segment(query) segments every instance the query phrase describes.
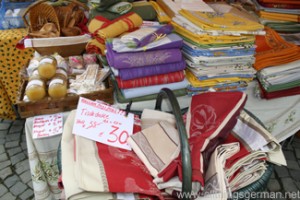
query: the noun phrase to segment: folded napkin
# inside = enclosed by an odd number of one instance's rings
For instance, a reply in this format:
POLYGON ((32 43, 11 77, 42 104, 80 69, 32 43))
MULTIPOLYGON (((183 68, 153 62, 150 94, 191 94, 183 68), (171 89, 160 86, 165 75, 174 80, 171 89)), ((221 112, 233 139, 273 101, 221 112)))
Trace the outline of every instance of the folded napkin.
POLYGON ((126 13, 130 11, 132 7, 132 4, 128 2, 119 2, 113 5, 106 9, 109 11, 114 13, 121 14, 121 15, 126 13))
POLYGON ((141 126, 142 130, 152 126, 162 121, 165 121, 172 125, 174 127, 176 127, 176 122, 175 118, 173 114, 161 111, 149 109, 144 109, 141 116, 141 126))
POLYGON ((229 185, 225 172, 225 164, 226 160, 239 151, 239 143, 231 143, 227 144, 224 144, 217 146, 211 157, 209 161, 209 166, 205 174, 205 186, 203 192, 202 191, 203 198, 208 200, 213 198, 214 199, 225 200, 231 197, 231 191, 229 187, 229 185))
POLYGON ((187 132, 190 137, 189 140, 191 148, 192 166, 194 179, 204 182, 202 175, 207 168, 208 163, 202 161, 209 160, 210 156, 216 147, 223 142, 237 122, 237 118, 243 108, 247 98, 246 94, 242 92, 209 92, 193 96, 191 102, 187 115, 187 121, 186 126, 187 132))
POLYGON ((118 77, 116 77, 116 80, 119 88, 123 89, 130 88, 135 88, 148 86, 164 84, 173 83, 183 81, 185 77, 184 72, 185 71, 179 71, 175 72, 171 72, 166 74, 162 74, 144 77, 134 79, 130 80, 122 80, 118 77))
POLYGON ((178 62, 177 62, 162 64, 153 65, 145 66, 130 68, 116 69, 112 67, 111 68, 115 76, 120 77, 121 80, 129 80, 144 77, 162 74, 166 74, 168 73, 180 71, 185 69, 186 67, 186 63, 184 59, 178 62))
POLYGON ((143 21, 141 17, 135 13, 131 12, 124 15, 123 15, 112 21, 107 22, 108 20, 102 17, 98 16, 97 20, 101 21, 105 21, 105 24, 100 26, 100 27, 93 32, 94 36, 99 38, 104 41, 108 38, 113 38, 118 36, 125 32, 134 30, 139 27, 141 26, 143 21))
POLYGON ((173 26, 169 24, 165 24, 167 25, 157 26, 147 27, 141 28, 137 30, 126 34, 122 36, 121 36, 120 40, 127 46, 133 48, 137 48, 145 46, 150 43, 160 39, 171 33, 173 29, 173 26))
POLYGON ((168 88, 172 90, 175 90, 187 88, 188 82, 185 78, 183 81, 171 83, 165 84, 155 85, 142 87, 126 89, 121 89, 121 91, 124 97, 128 99, 137 97, 141 97, 145 95, 156 94, 163 88, 168 88))
POLYGON ((120 40, 122 39, 118 38, 114 38, 106 42, 111 42, 112 44, 112 49, 116 52, 120 53, 125 52, 138 52, 151 50, 168 49, 177 48, 181 48, 183 45, 183 40, 181 37, 174 33, 170 33, 161 38, 141 47, 133 48, 127 47, 125 43, 120 40))
POLYGON ((146 66, 151 65, 164 64, 169 63, 178 62, 182 60, 182 54, 180 48, 164 49, 154 50, 142 52, 133 52, 117 53, 113 51, 111 43, 106 43, 107 52, 106 54, 107 60, 110 66, 111 66, 118 69, 127 68, 146 66))
POLYGON ((129 137, 127 141, 134 151, 142 161, 150 172, 154 178, 158 177, 158 174, 170 164, 173 160, 179 156, 180 150, 180 145, 179 134, 175 127, 166 121, 160 121, 160 122, 145 129, 143 129, 139 132, 129 137))
POLYGON ((234 155, 227 159, 225 166, 225 170, 229 183, 231 190, 235 191, 252 183, 260 178, 264 173, 267 168, 266 160, 274 163, 278 165, 287 165, 280 145, 277 141, 257 120, 254 116, 250 116, 246 111, 242 111, 235 126, 232 130, 231 134, 229 134, 224 143, 238 142, 240 146, 240 150, 234 155))

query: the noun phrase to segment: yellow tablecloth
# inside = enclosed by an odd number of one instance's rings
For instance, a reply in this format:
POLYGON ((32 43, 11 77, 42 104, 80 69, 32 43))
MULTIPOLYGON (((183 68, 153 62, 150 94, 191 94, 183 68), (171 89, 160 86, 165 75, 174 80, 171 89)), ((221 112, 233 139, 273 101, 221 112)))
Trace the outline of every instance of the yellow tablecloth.
POLYGON ((0 118, 5 119, 16 119, 16 114, 12 106, 16 103, 17 94, 19 89, 20 79, 19 74, 20 70, 30 59, 33 55, 34 50, 30 48, 22 50, 16 49, 15 46, 19 40, 23 38, 27 33, 26 29, 22 28, 23 29, 18 29, 0 30, 0 118))

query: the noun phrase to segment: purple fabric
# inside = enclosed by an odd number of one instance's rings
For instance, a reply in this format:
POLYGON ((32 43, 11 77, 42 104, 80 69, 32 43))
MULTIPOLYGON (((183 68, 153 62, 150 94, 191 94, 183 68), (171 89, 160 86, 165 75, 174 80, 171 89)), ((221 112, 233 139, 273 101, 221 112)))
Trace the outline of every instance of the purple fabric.
POLYGON ((172 63, 162 64, 145 66, 132 68, 119 69, 119 76, 121 80, 127 80, 144 77, 149 76, 157 75, 162 74, 166 74, 172 72, 180 71, 185 69, 186 68, 186 64, 185 60, 181 60, 183 61, 172 63))
POLYGON ((109 41, 106 45, 107 50, 106 57, 109 65, 117 69, 128 68, 138 67, 152 65, 171 63, 178 62, 182 60, 182 54, 180 49, 179 48, 173 49, 169 49, 157 50, 141 52, 121 53, 117 53, 112 50, 112 45, 109 41))
POLYGON ((137 47, 142 47, 156 40, 158 35, 159 36, 165 34, 170 34, 172 32, 173 28, 173 26, 169 24, 165 25, 156 30, 155 32, 148 35, 143 38, 139 41, 140 40, 135 39, 135 43, 137 44, 137 47))

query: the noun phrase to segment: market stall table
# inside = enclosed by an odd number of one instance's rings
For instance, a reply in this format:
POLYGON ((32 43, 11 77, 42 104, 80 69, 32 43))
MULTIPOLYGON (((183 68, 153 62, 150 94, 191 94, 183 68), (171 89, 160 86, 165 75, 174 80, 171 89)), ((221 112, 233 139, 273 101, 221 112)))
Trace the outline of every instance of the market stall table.
POLYGON ((0 118, 5 119, 16 119, 16 113, 13 105, 16 104, 17 93, 20 85, 20 80, 19 73, 21 68, 30 60, 33 55, 33 49, 29 48, 22 50, 20 50, 15 47, 19 40, 20 40, 27 34, 27 30, 24 28, 16 29, 0 30, 0 118))

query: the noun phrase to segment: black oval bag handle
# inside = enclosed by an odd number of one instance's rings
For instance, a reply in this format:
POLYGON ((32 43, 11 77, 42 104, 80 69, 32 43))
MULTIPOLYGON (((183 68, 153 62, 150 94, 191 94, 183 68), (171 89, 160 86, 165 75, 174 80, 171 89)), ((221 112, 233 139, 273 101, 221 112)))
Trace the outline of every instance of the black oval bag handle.
POLYGON ((191 194, 192 182, 192 171, 191 162, 190 151, 185 125, 182 118, 182 113, 179 105, 177 99, 174 94, 170 89, 166 88, 162 88, 158 94, 156 100, 155 110, 161 110, 161 106, 163 98, 168 98, 172 108, 172 112, 175 116, 176 124, 179 134, 180 141, 181 147, 182 172, 182 193, 187 195, 183 195, 183 199, 189 200, 188 199, 189 194, 191 194))

